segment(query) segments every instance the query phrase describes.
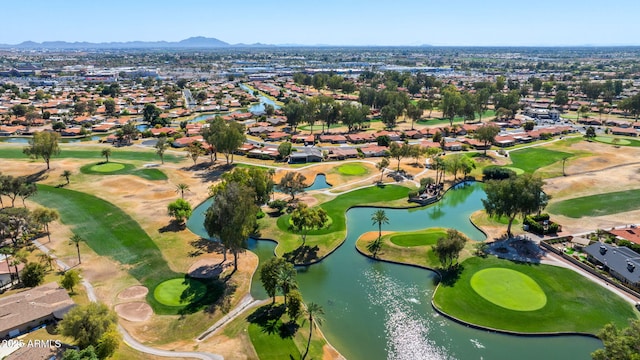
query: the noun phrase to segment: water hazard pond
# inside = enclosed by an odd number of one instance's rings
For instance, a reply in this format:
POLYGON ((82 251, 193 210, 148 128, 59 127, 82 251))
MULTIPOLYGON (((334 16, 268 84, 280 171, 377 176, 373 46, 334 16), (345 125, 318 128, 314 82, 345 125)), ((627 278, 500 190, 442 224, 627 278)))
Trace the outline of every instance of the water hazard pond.
MULTIPOLYGON (((324 307, 326 314, 322 328, 329 341, 348 359, 532 359, 588 359, 592 351, 601 346, 599 340, 578 336, 538 337, 521 337, 498 334, 472 329, 453 322, 437 314, 430 303, 435 286, 436 276, 433 272, 408 266, 373 261, 359 254, 354 247, 355 242, 362 233, 375 230, 370 218, 374 208, 353 208, 347 212, 347 239, 339 249, 318 264, 298 269, 298 279, 305 301, 318 303, 324 307)), ((482 207, 481 200, 484 195, 481 184, 473 184, 449 191, 440 203, 417 209, 385 209, 390 220, 383 230, 408 231, 431 227, 449 227, 458 229, 474 240, 484 240, 484 236, 468 221, 470 214, 482 207)), ((250 249, 259 255, 261 262, 272 256, 275 245, 271 242, 250 240, 250 249)), ((254 277, 251 293, 256 298, 267 298, 258 279, 254 277)), ((194 211, 189 223, 202 222, 204 212, 209 205, 205 203, 194 211)), ((198 231, 189 225, 190 229, 200 235, 198 231)))

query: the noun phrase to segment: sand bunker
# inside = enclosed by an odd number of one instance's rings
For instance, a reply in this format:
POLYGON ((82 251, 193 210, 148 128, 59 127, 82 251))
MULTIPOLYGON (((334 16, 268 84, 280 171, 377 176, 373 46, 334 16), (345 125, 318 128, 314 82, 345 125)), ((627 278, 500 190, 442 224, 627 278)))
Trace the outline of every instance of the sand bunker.
POLYGON ((152 316, 153 312, 150 306, 145 302, 130 302, 116 305, 114 309, 119 316, 124 319, 129 321, 136 322, 140 322, 148 320, 152 316))
POLYGON ((140 285, 136 285, 128 288, 124 290, 118 294, 118 298, 121 299, 125 300, 134 299, 144 298, 148 293, 148 289, 145 287, 140 285))

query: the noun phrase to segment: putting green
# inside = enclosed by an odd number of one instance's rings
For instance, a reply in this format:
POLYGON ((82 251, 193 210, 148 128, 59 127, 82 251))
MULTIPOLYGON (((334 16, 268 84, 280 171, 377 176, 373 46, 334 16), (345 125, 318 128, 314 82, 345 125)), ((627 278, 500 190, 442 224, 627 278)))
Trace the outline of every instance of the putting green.
POLYGON ((521 272, 509 269, 501 268, 488 268, 476 272, 470 279, 471 286, 476 293, 485 299, 498 306, 508 309, 518 311, 532 311, 540 309, 546 305, 547 299, 544 292, 535 280, 521 272))
POLYGON ((625 139, 612 137, 603 136, 599 136, 594 139, 597 141, 605 143, 612 144, 614 143, 613 139, 618 139, 617 141, 617 145, 629 145, 630 141, 625 139))
POLYGON ((113 172, 121 170, 125 168, 125 165, 120 163, 115 163, 111 162, 109 163, 105 163, 97 164, 91 167, 90 170, 92 171, 105 173, 109 172, 113 172))
POLYGON ((193 279, 175 278, 160 283, 154 290, 153 294, 156 300, 160 303, 169 306, 183 306, 197 301, 203 297, 207 290, 206 286, 199 281, 193 279))
POLYGON ((422 232, 407 234, 402 234, 394 235, 390 237, 390 241, 394 244, 399 246, 408 247, 428 245, 433 245, 437 243, 438 239, 446 236, 446 231, 442 229, 431 229, 426 231, 422 232))
POLYGON ((337 168, 338 172, 344 175, 362 175, 367 173, 368 172, 367 168, 359 164, 346 164, 342 165, 337 168))
POLYGON ((524 170, 516 167, 510 167, 506 166, 502 168, 508 169, 515 172, 516 175, 520 175, 524 174, 524 170))

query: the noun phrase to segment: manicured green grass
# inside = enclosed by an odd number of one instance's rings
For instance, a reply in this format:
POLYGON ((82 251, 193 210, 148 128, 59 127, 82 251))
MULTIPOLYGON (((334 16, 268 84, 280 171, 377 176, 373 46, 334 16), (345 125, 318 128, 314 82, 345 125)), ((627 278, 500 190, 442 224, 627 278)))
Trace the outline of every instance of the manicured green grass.
MULTIPOLYGON (((620 140, 619 141, 616 145, 625 146, 640 147, 640 140, 638 140, 628 137, 616 137, 620 140)), ((596 141, 609 144, 613 144, 612 142, 614 138, 614 137, 608 136, 599 136, 595 138, 595 142, 596 141)))
POLYGON ((502 168, 505 168, 515 172, 516 175, 521 175, 525 173, 525 171, 519 168, 515 167, 506 166, 502 168))
MULTIPOLYGON (((439 238, 446 235, 447 228, 427 228, 411 232, 399 232, 383 235, 381 241, 381 245, 376 255, 377 258, 406 264, 416 265, 433 269, 437 269, 442 266, 437 255, 433 250, 433 248, 439 238), (401 240, 398 245, 397 238, 401 240)), ((365 240, 364 236, 356 240, 356 248, 363 253, 369 255, 373 255, 368 247, 374 239, 365 240)), ((467 241, 463 250, 462 250, 458 261, 462 261, 472 255, 474 241, 467 241)))
POLYGON ((189 278, 177 278, 168 280, 167 280, 157 285, 153 294, 157 301, 168 306, 184 306, 188 304, 200 300, 205 295, 207 288, 202 282, 189 278))
MULTIPOLYGON (((303 317, 298 318, 295 323, 291 323, 290 318, 284 312, 284 306, 277 302, 275 306, 267 305, 263 306, 253 311, 246 319, 248 322, 247 332, 256 352, 260 360, 299 359, 306 349, 309 332, 309 325, 308 320, 303 317)), ((323 346, 327 343, 320 336, 320 332, 315 328, 309 350, 308 359, 323 359, 323 346)))
MULTIPOLYGON (((157 302, 153 295, 155 287, 164 280, 180 277, 185 275, 176 273, 169 268, 159 248, 137 222, 119 208, 108 202, 92 195, 71 190, 43 185, 38 185, 38 193, 32 199, 44 206, 57 209, 60 214, 61 222, 72 227, 72 231, 83 238, 91 249, 100 256, 106 256, 117 262, 126 265, 130 274, 150 290, 147 300, 157 314, 174 314, 184 309, 179 307, 170 307, 157 302)), ((208 290, 213 294, 219 293, 219 289, 213 284, 208 284, 208 290)), ((195 309, 197 304, 190 304, 190 309, 195 309)), ((204 297, 208 301, 212 300, 208 297, 204 297)))
POLYGON ((565 200, 553 203, 547 208, 550 213, 555 214, 564 215, 573 218, 578 218, 588 216, 602 216, 636 210, 640 208, 640 189, 606 193, 565 200))
POLYGON ((104 175, 127 175, 125 174, 134 175, 149 180, 167 180, 168 178, 166 174, 159 169, 151 168, 136 169, 134 165, 130 164, 111 162, 107 163, 89 164, 81 167, 80 171, 85 174, 104 175))
POLYGON ((573 154, 565 152, 556 151, 538 147, 528 148, 510 152, 509 154, 513 163, 513 166, 523 170, 525 173, 532 173, 541 168, 552 164, 565 158, 573 156, 573 154))
MULTIPOLYGON (((131 151, 114 149, 110 158, 116 160, 133 160, 149 162, 158 162, 159 158, 155 152, 151 150, 131 151)), ((75 147, 62 147, 60 154, 56 156, 52 157, 52 162, 59 158, 94 159, 98 160, 103 158, 99 149, 83 149, 75 147)), ((23 152, 23 147, 12 146, 6 146, 2 145, 0 148, 0 158, 29 159, 23 152)), ((165 162, 171 162, 176 163, 184 160, 184 157, 179 157, 172 154, 165 154, 164 157, 165 162)), ((41 159, 37 161, 43 161, 41 159)))
MULTIPOLYGON (((348 209, 354 206, 406 198, 410 189, 402 186, 394 185, 388 185, 383 187, 373 186, 353 191, 336 197, 335 199, 320 205, 327 213, 333 221, 331 225, 322 229, 310 231, 308 235, 322 235, 346 230, 345 214, 348 209)), ((289 233, 290 215, 283 215, 278 220, 278 228, 289 233)))
POLYGON ((337 170, 340 174, 352 176, 364 175, 368 172, 367 168, 359 164, 355 163, 347 163, 349 164, 345 164, 338 167, 337 170))
MULTIPOLYGON (((292 358, 296 359, 301 355, 295 344, 293 338, 289 337, 282 337, 278 335, 276 331, 270 333, 266 331, 258 324, 253 323, 249 325, 248 330, 250 338, 255 350, 258 355, 260 360, 267 360, 271 359, 275 360, 292 358)), ((276 329, 283 324, 279 319, 274 325, 276 329)))
POLYGON ((504 308, 517 311, 530 311, 537 310, 545 306, 547 301, 545 293, 535 281, 530 277, 518 271, 502 268, 488 268, 476 272, 471 278, 471 286, 480 296, 493 303, 504 308))
POLYGON ((630 145, 631 141, 625 138, 617 137, 616 137, 599 136, 595 138, 596 141, 609 144, 614 144, 614 138, 615 139, 617 139, 617 143, 615 143, 615 145, 621 145, 619 146, 630 145))
POLYGON ((627 326, 629 318, 636 318, 637 314, 631 305, 607 289, 566 268, 544 265, 521 264, 492 257, 484 258, 473 257, 468 259, 461 264, 462 269, 453 285, 440 284, 434 294, 433 303, 440 310, 459 319, 474 324, 497 329, 529 333, 556 332, 581 332, 595 334, 607 323, 612 322, 619 327, 627 326), (510 310, 492 303, 476 293, 471 286, 471 279, 474 274, 487 268, 497 268, 510 269, 525 274, 534 280, 546 295, 547 303, 543 308, 532 311, 518 311, 510 310))
POLYGON ((106 173, 113 172, 121 170, 125 168, 125 164, 120 163, 116 163, 110 162, 112 163, 99 163, 92 166, 90 168, 91 171, 101 173, 106 173))
POLYGON ((437 243, 438 239, 446 236, 446 230, 439 228, 431 228, 423 231, 410 233, 401 233, 390 236, 390 241, 394 244, 399 246, 408 247, 427 245, 433 245, 437 243))
MULTIPOLYGON (((321 205, 333 222, 330 225, 322 229, 310 231, 306 241, 307 250, 313 252, 302 258, 296 257, 296 263, 306 263, 323 257, 337 247, 345 240, 346 224, 345 212, 351 207, 385 203, 401 199, 406 199, 410 189, 402 186, 388 185, 383 187, 373 186, 349 192, 338 196, 334 199, 321 205)), ((261 236, 278 240, 276 251, 279 256, 288 253, 300 248, 301 238, 299 234, 295 234, 289 230, 290 214, 280 216, 277 220, 267 217, 259 220, 261 236)))

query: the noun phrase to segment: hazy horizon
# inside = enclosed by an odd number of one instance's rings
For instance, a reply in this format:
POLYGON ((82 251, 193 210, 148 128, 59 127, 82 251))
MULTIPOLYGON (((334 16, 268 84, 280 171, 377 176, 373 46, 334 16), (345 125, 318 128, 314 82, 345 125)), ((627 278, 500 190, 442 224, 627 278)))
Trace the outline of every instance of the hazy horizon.
POLYGON ((241 3, 195 0, 185 0, 178 4, 166 1, 131 1, 115 0, 108 3, 96 3, 77 0, 30 0, 3 4, 5 14, 24 14, 24 16, 6 16, 3 20, 4 28, 13 30, 0 33, 0 44, 16 45, 26 41, 42 42, 54 41, 104 43, 108 42, 161 41, 174 42, 197 36, 215 38, 230 44, 254 44, 318 46, 467 46, 486 47, 490 46, 519 47, 624 46, 639 46, 640 41, 635 35, 640 33, 640 23, 633 18, 640 12, 640 2, 628 0, 616 1, 616 11, 606 9, 601 1, 589 0, 569 0, 561 1, 541 0, 535 3, 522 3, 505 0, 488 0, 483 2, 460 0, 453 5, 422 0, 399 0, 392 3, 380 0, 325 0, 320 4, 286 0, 270 4, 264 1, 246 0, 241 3))

